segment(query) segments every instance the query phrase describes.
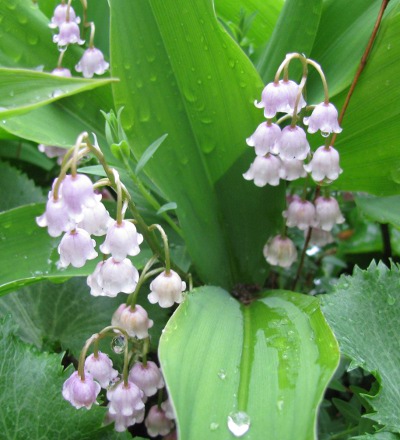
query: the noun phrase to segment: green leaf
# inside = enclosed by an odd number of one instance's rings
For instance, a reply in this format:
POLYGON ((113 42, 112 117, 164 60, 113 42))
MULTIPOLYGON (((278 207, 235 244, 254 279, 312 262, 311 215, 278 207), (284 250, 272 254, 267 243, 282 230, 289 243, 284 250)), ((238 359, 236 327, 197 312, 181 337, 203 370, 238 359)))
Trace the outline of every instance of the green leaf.
POLYGON ((158 215, 164 212, 171 210, 176 210, 177 208, 177 204, 174 202, 171 202, 164 204, 157 212, 158 215))
POLYGON ((360 420, 361 416, 361 413, 359 409, 355 407, 352 403, 348 402, 342 400, 337 398, 333 398, 332 401, 343 417, 350 423, 354 424, 358 424, 360 420))
MULTIPOLYGON (((47 233, 47 229, 38 227, 34 219, 43 213, 45 208, 44 204, 32 204, 7 211, 0 214, 0 251, 0 265, 2 269, 0 273, 0 296, 23 286, 45 279, 64 279, 75 276, 86 276, 93 272, 96 264, 101 259, 101 255, 94 260, 88 261, 84 267, 78 269, 70 266, 62 271, 56 267, 60 257, 56 249, 62 237, 52 238, 47 233)), ((137 268, 141 268, 152 253, 142 246, 142 253, 132 259, 137 268)))
POLYGON ((46 171, 50 171, 55 165, 55 161, 50 159, 46 155, 39 151, 36 145, 35 146, 30 143, 22 141, 7 140, 0 142, 0 156, 3 158, 19 160, 32 164, 46 171))
POLYGON ((235 438, 227 427, 228 417, 232 412, 243 411, 250 417, 249 431, 240 438, 257 439, 292 440, 295 432, 297 440, 310 440, 315 438, 316 413, 325 389, 339 362, 339 354, 336 341, 321 312, 316 298, 285 291, 271 291, 246 306, 240 304, 225 291, 216 287, 201 287, 190 294, 169 321, 160 340, 159 357, 169 392, 177 414, 179 438, 195 440, 210 439, 231 439, 235 438))
MULTIPOLYGON (((32 344, 42 350, 51 351, 56 347, 68 351, 77 358, 87 338, 110 324, 112 315, 121 303, 128 297, 123 293, 114 298, 91 296, 85 278, 75 278, 61 284, 47 281, 41 282, 0 298, 0 315, 11 315, 19 327, 18 334, 23 340, 32 344)), ((150 319, 154 320, 154 325, 149 331, 152 338, 152 345, 159 339, 162 329, 168 318, 169 311, 148 303, 146 295, 141 295, 140 302, 146 309, 149 315, 150 319)))
POLYGON ((20 341, 15 335, 16 328, 9 319, 1 319, 0 352, 4 354, 0 359, 0 368, 2 373, 0 377, 0 386, 2 391, 0 397, 0 427, 3 440, 21 440, 25 439, 36 440, 48 439, 57 440, 90 440, 107 438, 111 439, 128 438, 123 435, 109 433, 109 429, 100 428, 105 414, 105 407, 95 406, 89 411, 85 409, 77 410, 62 398, 61 392, 63 383, 72 373, 72 368, 63 371, 61 364, 62 355, 57 355, 39 352, 34 348, 20 341))
MULTIPOLYGON (((321 15, 322 7, 322 0, 286 0, 280 14, 272 35, 268 42, 268 45, 260 55, 256 63, 256 67, 265 83, 272 81, 277 69, 288 53, 297 52, 309 55, 313 46, 317 31, 321 15)), ((290 69, 291 77, 295 77, 301 73, 301 67, 294 64, 290 69)))
POLYGON ((167 132, 169 136, 146 167, 146 173, 164 194, 166 199, 177 202, 177 215, 187 241, 187 248, 203 281, 228 287, 238 282, 262 281, 265 277, 262 249, 269 236, 275 233, 281 222, 280 212, 283 207, 283 188, 256 188, 252 183, 244 181, 242 176, 254 158, 254 154, 245 144, 245 140, 262 120, 262 114, 254 108, 253 101, 260 93, 263 85, 256 71, 242 51, 217 22, 211 0, 192 2, 174 0, 141 2, 139 6, 128 0, 111 0, 111 42, 112 74, 122 81, 113 85, 116 108, 124 107, 122 122, 136 159, 140 157, 152 141, 167 132))
POLYGON ((390 271, 383 263, 376 264, 372 263, 366 272, 356 268, 352 276, 342 277, 336 286, 334 293, 322 296, 323 311, 337 338, 342 352, 351 359, 353 367, 358 365, 375 376, 380 384, 380 390, 376 396, 363 395, 375 411, 365 416, 385 426, 387 430, 400 433, 400 421, 398 415, 398 409, 400 405, 400 398, 398 385, 400 381, 400 354, 397 335, 400 316, 400 296, 398 287, 400 280, 399 268, 393 265, 390 271))
POLYGON ((368 434, 351 438, 351 440, 400 440, 400 435, 388 432, 377 432, 379 433, 372 434, 368 434))
POLYGON ((0 186, 2 189, 2 196, 0 199, 0 211, 5 211, 18 206, 21 205, 34 202, 40 202, 45 200, 41 189, 37 188, 29 178, 18 170, 6 163, 0 161, 0 186))
POLYGON ((169 134, 165 134, 151 144, 144 152, 140 158, 135 169, 135 174, 138 175, 139 173, 153 156, 164 141, 168 135, 169 134))
POLYGON ((108 84, 114 80, 108 79, 95 79, 67 78, 40 72, 21 69, 0 68, 0 118, 6 118, 18 115, 68 96, 99 87, 108 84))
MULTIPOLYGON (((342 124, 343 130, 335 144, 340 153, 341 159, 341 165, 344 171, 335 183, 335 187, 342 190, 357 191, 363 191, 380 196, 398 194, 400 190, 400 157, 398 153, 398 140, 400 136, 400 127, 398 120, 400 113, 400 102, 397 98, 397 91, 400 87, 400 78, 397 64, 392 61, 400 58, 400 6, 399 2, 394 2, 393 8, 384 18, 372 51, 365 69, 360 78, 351 100, 342 124)), ((345 93, 339 95, 335 100, 339 108, 344 99, 345 93)))
POLYGON ((388 223, 400 228, 400 196, 378 197, 360 197, 356 197, 356 204, 363 214, 369 219, 383 224, 388 223))

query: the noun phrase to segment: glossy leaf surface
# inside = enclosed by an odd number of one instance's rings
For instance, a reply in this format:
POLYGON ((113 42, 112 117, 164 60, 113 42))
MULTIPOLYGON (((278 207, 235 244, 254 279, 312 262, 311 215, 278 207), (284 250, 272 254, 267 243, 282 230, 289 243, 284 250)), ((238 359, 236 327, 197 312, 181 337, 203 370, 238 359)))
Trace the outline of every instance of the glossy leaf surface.
POLYGON ((249 416, 249 429, 241 438, 250 439, 273 438, 277 440, 292 440, 295 431, 297 440, 309 440, 315 438, 315 424, 317 408, 322 398, 324 390, 339 361, 339 355, 337 343, 319 308, 319 301, 315 298, 286 291, 272 291, 247 306, 243 306, 222 289, 214 287, 204 287, 195 290, 178 309, 168 323, 160 341, 159 355, 166 382, 176 410, 180 438, 200 439, 234 439, 239 427, 228 429, 228 415, 234 416, 240 410, 249 416))

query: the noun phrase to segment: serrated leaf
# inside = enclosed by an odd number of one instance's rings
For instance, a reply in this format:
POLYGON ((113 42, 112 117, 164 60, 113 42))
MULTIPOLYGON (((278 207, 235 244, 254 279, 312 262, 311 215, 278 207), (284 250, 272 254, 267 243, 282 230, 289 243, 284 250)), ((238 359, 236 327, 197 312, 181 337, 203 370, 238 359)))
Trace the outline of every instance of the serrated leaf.
POLYGON ((245 439, 256 439, 293 440, 293 432, 298 440, 310 440, 315 438, 316 413, 324 391, 339 361, 338 346, 319 308, 319 303, 316 298, 285 291, 273 291, 265 293, 263 297, 246 306, 241 305, 225 291, 216 287, 204 287, 194 290, 179 307, 168 323, 160 340, 159 357, 168 389, 176 411, 179 438, 195 440, 213 439, 220 440, 234 439, 235 426, 228 429, 228 417, 232 412, 243 411, 249 416, 249 430, 239 437, 245 439))
POLYGON ((400 440, 400 435, 389 432, 377 432, 379 433, 371 434, 366 434, 361 436, 351 437, 351 440, 400 440))
POLYGON ((174 202, 171 202, 164 204, 157 212, 158 215, 164 212, 171 210, 176 210, 177 208, 177 204, 174 202))
POLYGON ((376 412, 365 415, 384 426, 388 430, 395 432, 400 432, 400 421, 398 415, 400 404, 399 386, 400 380, 400 351, 399 340, 397 336, 400 316, 400 298, 399 289, 400 275, 399 268, 393 264, 390 271, 383 263, 372 263, 366 272, 356 268, 352 276, 342 277, 336 286, 334 292, 321 297, 324 313, 339 342, 342 352, 352 360, 355 364, 372 373, 379 381, 380 389, 376 396, 363 396, 376 412))
POLYGON ((0 199, 0 211, 5 211, 27 203, 40 202, 45 200, 42 190, 36 187, 33 181, 30 180, 26 175, 21 173, 20 171, 8 164, 0 161, 0 186, 2 190, 2 196, 0 199))
POLYGON ((110 79, 92 79, 70 78, 63 77, 31 70, 2 68, 0 66, 0 117, 4 119, 28 112, 32 110, 60 99, 105 85, 116 80, 110 79))
POLYGON ((70 368, 64 371, 61 365, 62 355, 57 354, 40 353, 35 348, 20 341, 15 335, 15 328, 10 319, 0 319, 0 350, 3 354, 0 359, 0 368, 2 373, 0 377, 0 386, 2 391, 0 397, 0 425, 2 440, 42 440, 46 439, 59 440, 90 440, 104 438, 125 438, 112 433, 110 437, 105 432, 101 427, 105 413, 106 407, 94 406, 89 412, 85 409, 77 410, 62 398, 61 391, 63 383, 70 375, 74 371, 70 368))
POLYGON ((135 169, 135 174, 138 175, 148 162, 153 156, 169 134, 166 133, 155 141, 144 151, 139 160, 135 169))

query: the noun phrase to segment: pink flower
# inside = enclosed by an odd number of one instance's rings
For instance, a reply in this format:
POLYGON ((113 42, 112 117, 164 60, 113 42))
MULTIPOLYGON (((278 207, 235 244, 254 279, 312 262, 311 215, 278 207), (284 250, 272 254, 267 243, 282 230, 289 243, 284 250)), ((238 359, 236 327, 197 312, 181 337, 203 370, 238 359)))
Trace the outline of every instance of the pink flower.
POLYGON ((279 235, 267 241, 269 242, 264 246, 263 253, 268 263, 274 266, 280 266, 286 268, 290 267, 297 258, 297 251, 292 241, 287 237, 283 237, 279 235))
POLYGON ((182 292, 186 289, 186 283, 182 281, 180 277, 177 273, 172 270, 168 273, 165 271, 159 275, 151 282, 150 287, 151 293, 147 296, 150 303, 154 304, 158 302, 161 308, 166 308, 172 306, 175 302, 180 304, 183 300, 182 292))
POLYGON ((99 350, 96 357, 94 354, 89 355, 85 361, 85 372, 90 373, 95 380, 98 381, 102 388, 107 388, 112 381, 118 376, 118 371, 112 368, 113 364, 110 358, 105 354, 100 351, 99 350))
POLYGON ((85 78, 92 78, 94 74, 101 75, 109 68, 109 63, 105 62, 104 57, 102 53, 99 49, 92 47, 94 48, 88 48, 84 53, 81 59, 75 67, 77 72, 81 72, 85 78))
POLYGON ((304 168, 304 164, 302 160, 294 159, 282 159, 280 171, 280 178, 284 180, 291 181, 307 176, 307 174, 304 168))
MULTIPOLYGON (((57 67, 50 73, 56 76, 63 77, 70 77, 72 76, 70 70, 67 68, 57 67)), ((64 149, 66 153, 66 151, 68 150, 64 149)))
POLYGON ((150 409, 148 414, 145 420, 145 424, 148 433, 150 437, 155 437, 159 435, 163 436, 168 434, 172 429, 174 425, 172 421, 167 418, 163 410, 154 405, 150 409))
POLYGON ((53 36, 53 42, 58 44, 58 46, 65 46, 69 44, 77 44, 82 45, 85 41, 80 39, 80 32, 79 27, 77 23, 73 21, 67 21, 69 22, 64 22, 60 25, 59 30, 59 34, 53 36))
POLYGON ((145 395, 149 397, 156 394, 157 390, 163 388, 165 384, 160 370, 156 364, 151 361, 147 361, 146 365, 140 362, 136 362, 133 366, 129 373, 129 380, 134 383, 143 391, 145 395))
POLYGON ((314 205, 310 202, 306 200, 302 200, 298 197, 295 197, 289 205, 287 210, 283 212, 283 215, 286 219, 286 225, 289 227, 297 227, 301 230, 305 230, 311 227, 317 226, 316 217, 315 219, 316 213, 314 205))
POLYGON ((308 126, 308 133, 314 133, 319 130, 325 135, 329 135, 329 133, 340 133, 342 130, 338 123, 338 113, 334 105, 330 103, 323 103, 316 105, 310 117, 303 119, 304 124, 308 126))
POLYGON ((109 226, 105 240, 105 242, 100 246, 100 250, 105 254, 111 254, 116 261, 120 261, 126 258, 127 255, 134 256, 140 252, 139 244, 143 243, 143 236, 137 232, 135 225, 133 223, 123 220, 120 224, 116 221, 109 226))
POLYGON ((250 137, 246 139, 246 143, 251 147, 255 147, 255 151, 258 156, 263 156, 273 150, 275 144, 281 133, 280 127, 276 124, 269 122, 264 122, 259 125, 254 133, 250 137))
POLYGON ((341 212, 337 201, 332 197, 319 197, 315 200, 316 214, 316 218, 318 225, 322 230, 327 231, 331 231, 334 225, 343 223, 345 220, 341 212))
POLYGON ((97 395, 98 395, 101 389, 100 385, 94 381, 92 376, 89 374, 85 374, 85 378, 83 380, 80 376, 76 370, 64 383, 62 393, 63 397, 78 409, 82 407, 91 408, 92 404, 96 402, 97 395))
MULTIPOLYGON (((59 4, 55 9, 53 15, 51 19, 51 23, 49 25, 50 28, 54 28, 58 27, 62 24, 67 21, 67 4, 59 4)), ((78 24, 80 23, 80 18, 75 16, 77 15, 76 14, 74 10, 70 5, 69 16, 69 20, 70 22, 74 22, 78 24)))
POLYGON ((263 187, 267 184, 274 186, 279 185, 279 176, 281 165, 281 160, 277 157, 267 153, 267 156, 257 156, 247 172, 242 175, 247 180, 254 180, 254 184, 259 187, 263 187))
POLYGON ((339 167, 339 154, 336 149, 330 146, 326 147, 322 146, 316 150, 310 163, 306 165, 304 165, 304 169, 311 174, 313 180, 319 182, 324 180, 330 182, 337 179, 343 170, 339 167))
POLYGON ((48 234, 53 237, 60 236, 62 232, 66 232, 75 226, 71 223, 69 219, 67 208, 63 202, 62 198, 55 200, 52 195, 51 195, 47 202, 45 212, 40 216, 36 218, 36 223, 41 227, 48 227, 48 234))
POLYGON ((125 304, 121 304, 118 308, 113 315, 112 320, 112 325, 120 327, 126 331, 130 337, 136 337, 139 339, 143 339, 149 337, 148 331, 153 325, 153 321, 149 319, 146 310, 140 305, 136 304, 134 308, 125 304))
POLYGON ((176 419, 176 418, 173 406, 171 402, 170 398, 169 398, 161 404, 161 407, 165 413, 166 417, 172 420, 176 419))
POLYGON ((60 255, 60 267, 66 267, 70 264, 75 267, 79 268, 84 266, 87 260, 95 259, 98 255, 94 248, 96 243, 84 229, 77 228, 67 233, 63 237, 58 247, 58 251, 60 255))
MULTIPOLYGON (((311 235, 309 243, 310 246, 316 246, 321 247, 326 245, 327 244, 334 242, 334 239, 330 231, 325 231, 319 228, 312 228, 311 235)), ((308 231, 304 231, 304 232, 305 239, 308 233, 308 231)))
POLYGON ((88 276, 87 283, 91 289, 90 293, 94 296, 104 296, 115 297, 119 292, 130 293, 134 291, 139 278, 139 274, 137 270, 129 259, 125 259, 121 261, 117 261, 112 257, 98 264, 93 274, 88 276))
POLYGON ((302 160, 306 158, 310 150, 310 147, 306 137, 306 134, 303 129, 297 126, 292 127, 291 125, 287 125, 282 131, 281 137, 277 140, 277 148, 282 159, 287 160, 293 159, 302 160))
POLYGON ((82 210, 83 219, 78 223, 78 227, 85 229, 88 233, 92 235, 99 236, 105 235, 108 228, 112 222, 110 215, 103 204, 99 201, 96 201, 94 205, 90 207, 83 205, 82 210))

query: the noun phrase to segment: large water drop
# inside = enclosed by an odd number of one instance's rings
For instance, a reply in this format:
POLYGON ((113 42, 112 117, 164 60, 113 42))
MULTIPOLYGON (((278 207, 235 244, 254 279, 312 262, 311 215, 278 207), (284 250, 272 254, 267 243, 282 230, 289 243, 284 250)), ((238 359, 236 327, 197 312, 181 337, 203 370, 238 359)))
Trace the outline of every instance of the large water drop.
POLYGON ((236 411, 238 412, 233 412, 228 415, 227 421, 227 425, 230 432, 237 437, 241 437, 249 430, 250 426, 250 418, 248 414, 242 411, 236 411))
POLYGON ((126 341, 124 336, 121 335, 116 337, 112 340, 111 347, 112 345, 112 349, 116 354, 120 354, 123 353, 125 346, 126 341))

